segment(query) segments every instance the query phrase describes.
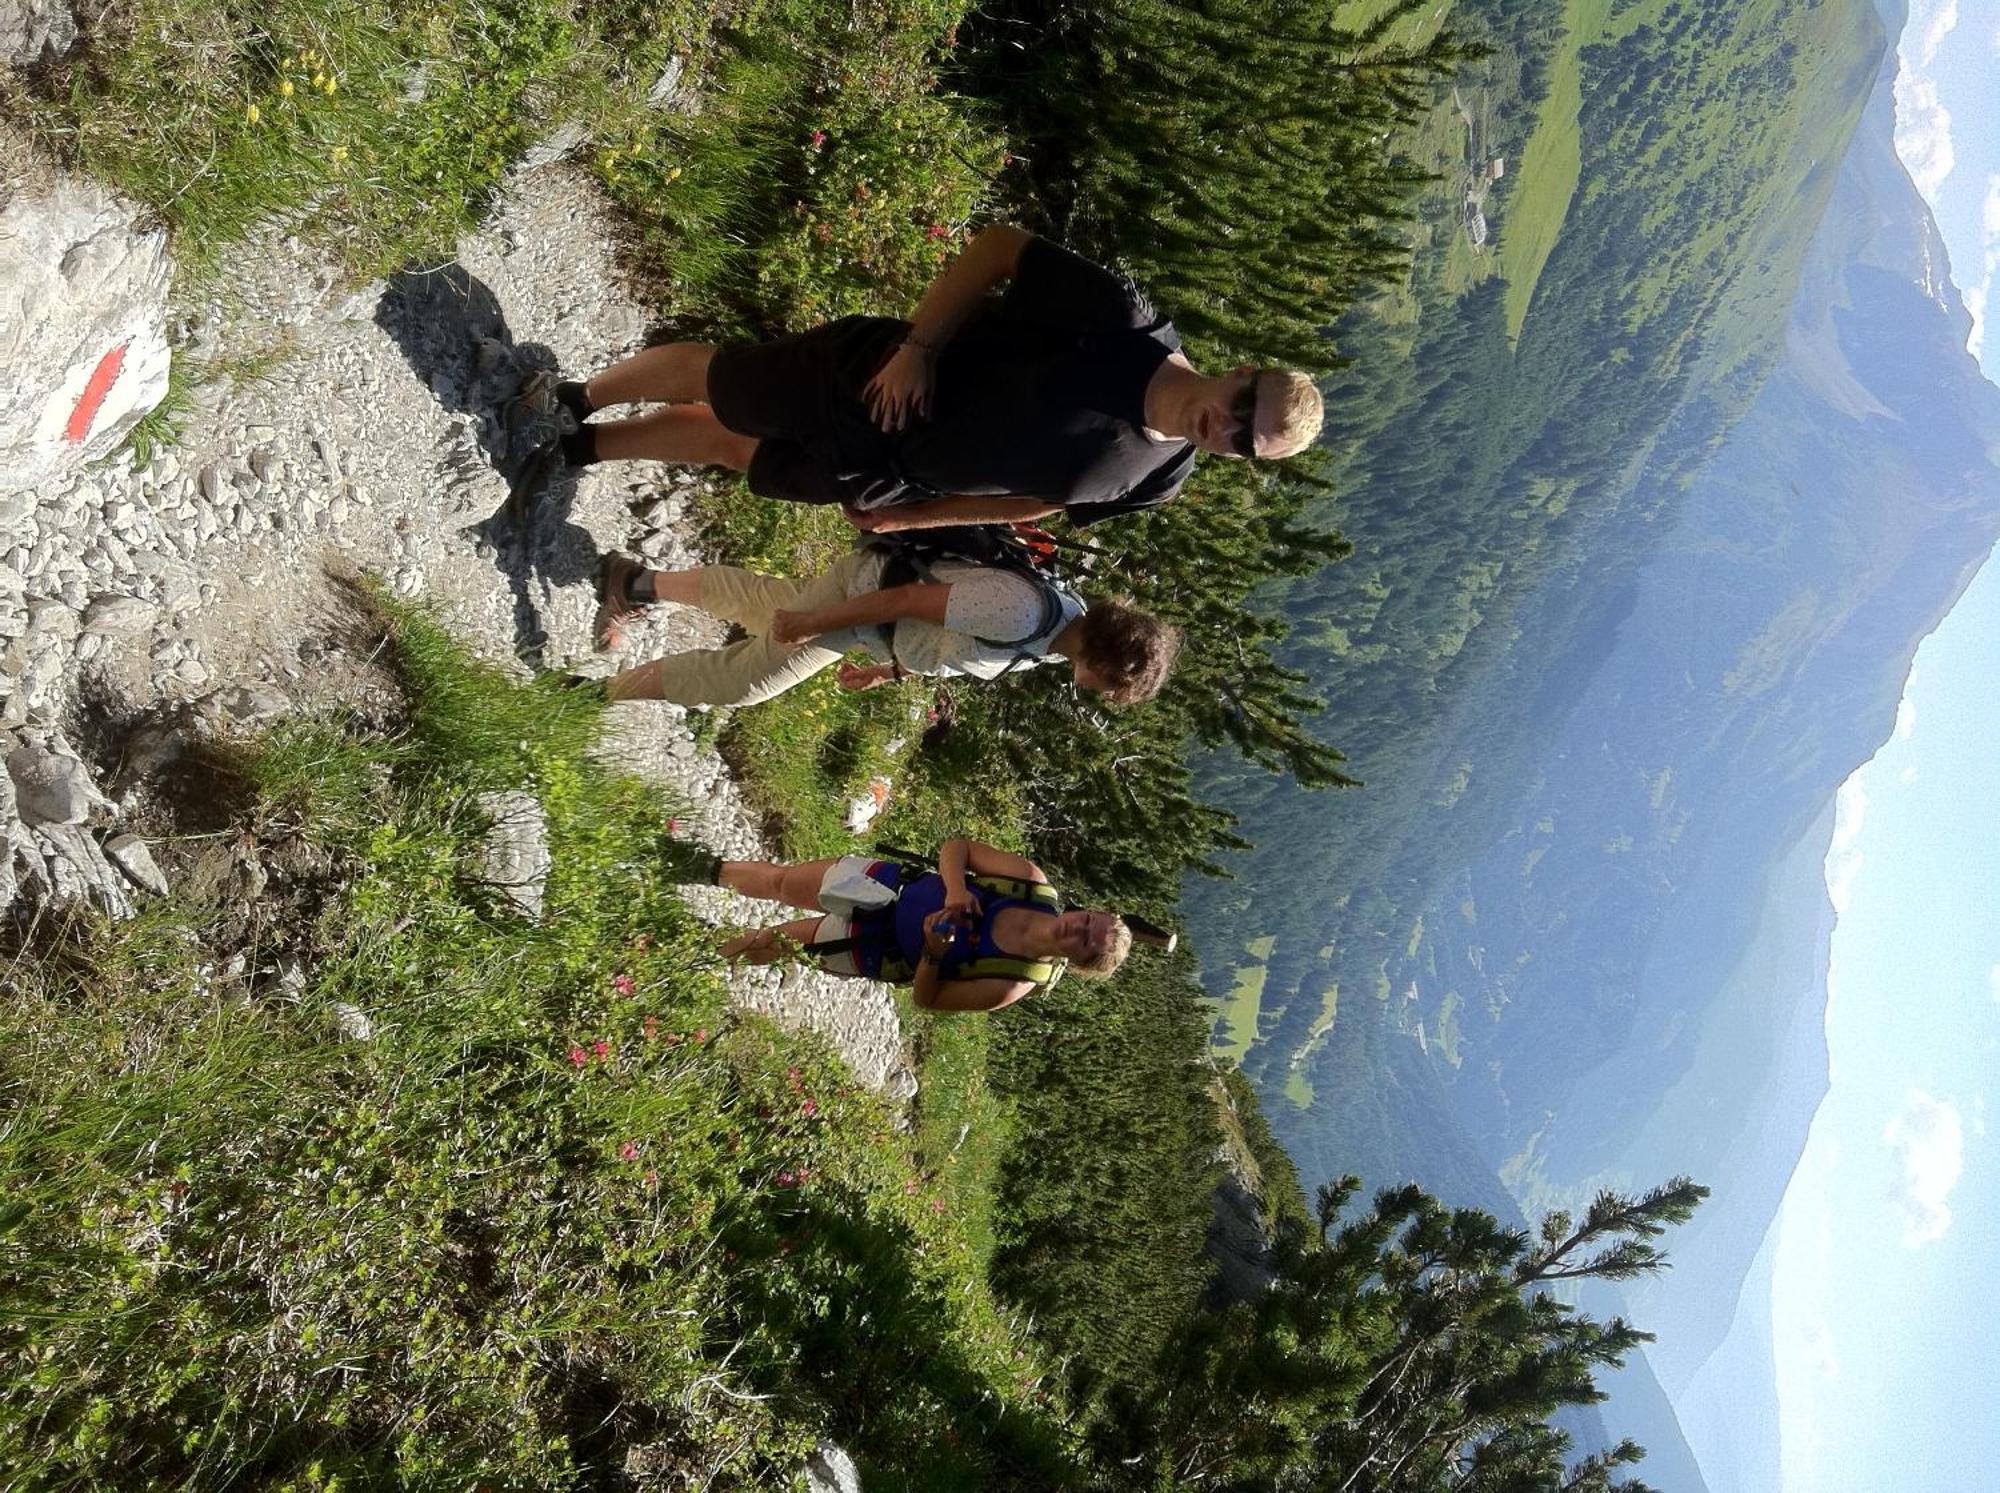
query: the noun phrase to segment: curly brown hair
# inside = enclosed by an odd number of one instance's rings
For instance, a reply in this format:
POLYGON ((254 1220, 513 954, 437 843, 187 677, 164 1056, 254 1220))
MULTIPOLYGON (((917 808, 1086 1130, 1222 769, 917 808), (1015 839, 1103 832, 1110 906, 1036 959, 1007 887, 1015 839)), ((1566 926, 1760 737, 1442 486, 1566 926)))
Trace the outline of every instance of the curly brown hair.
POLYGON ((1103 697, 1115 704, 1134 704, 1148 700, 1159 692, 1171 671, 1183 639, 1179 629, 1130 605, 1126 600, 1118 599, 1093 603, 1082 617, 1077 657, 1104 681, 1103 697))

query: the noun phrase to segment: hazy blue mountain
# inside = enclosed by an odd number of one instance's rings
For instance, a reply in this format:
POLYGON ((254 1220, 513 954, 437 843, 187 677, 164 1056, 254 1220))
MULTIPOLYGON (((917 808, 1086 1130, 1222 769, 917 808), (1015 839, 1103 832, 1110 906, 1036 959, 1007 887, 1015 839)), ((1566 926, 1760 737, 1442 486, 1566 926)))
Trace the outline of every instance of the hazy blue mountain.
MULTIPOLYGON (((1585 555, 1504 616, 1504 642, 1469 646, 1423 735, 1411 785, 1392 781, 1367 810, 1366 863, 1305 932, 1267 957, 1272 1001, 1245 1060, 1308 1183, 1353 1168, 1380 1182, 1406 1177, 1515 1217, 1578 1201, 1593 1188, 1691 1172, 1718 1191, 1673 1247, 1676 1270, 1621 1301, 1661 1341, 1619 1383, 1604 1420, 1660 1450, 1653 1479, 1667 1488, 1768 1489, 1776 1480, 1775 1399, 1746 1395, 1717 1412, 1730 1426, 1728 1457, 1695 1472, 1667 1401, 1689 1390, 1733 1323, 1766 1321, 1769 1266, 1756 1263, 1826 1082, 1825 963, 1833 913, 1822 877, 1836 787, 1888 737, 1914 649, 1949 609, 2000 535, 2000 397, 1963 349, 1969 320, 1947 280, 1944 244, 1893 150, 1888 70, 1880 73, 1850 150, 1812 165, 1797 210, 1817 220, 1774 371, 1760 386, 1691 379, 1619 501, 1584 533, 1585 555), (1825 214, 1806 188, 1823 177, 1825 214)), ((1266 889, 1253 878, 1214 899, 1219 926, 1252 913, 1266 889)))
MULTIPOLYGON (((1384 970, 1398 999, 1391 1048, 1420 1033, 1424 1063, 1443 1087, 1460 1142, 1436 1135, 1437 1104, 1426 1097, 1408 1110, 1431 1152, 1470 1144, 1527 1211, 1574 1202, 1595 1187, 1688 1171, 1716 1187, 1716 1198, 1674 1242, 1675 1271, 1630 1298, 1633 1315, 1662 1332, 1648 1365, 1670 1394, 1682 1393, 1728 1330, 1825 1086, 1824 982, 1832 913, 1823 879, 1835 789, 1889 736, 1914 649, 1951 607, 2000 534, 2000 397, 1963 349, 1969 320, 1946 279, 1943 243, 1892 149, 1887 76, 1866 113, 1807 263, 1779 368, 1681 499, 1634 577, 1607 576, 1601 606, 1623 614, 1593 659, 1588 686, 1527 757, 1521 794, 1503 826, 1423 909, 1422 936, 1384 970)), ((1718 1487, 1769 1488, 1776 1458, 1775 1403, 1744 1412, 1718 1487)), ((1656 1398, 1643 1385, 1606 1408, 1612 1432, 1661 1435, 1656 1398)))

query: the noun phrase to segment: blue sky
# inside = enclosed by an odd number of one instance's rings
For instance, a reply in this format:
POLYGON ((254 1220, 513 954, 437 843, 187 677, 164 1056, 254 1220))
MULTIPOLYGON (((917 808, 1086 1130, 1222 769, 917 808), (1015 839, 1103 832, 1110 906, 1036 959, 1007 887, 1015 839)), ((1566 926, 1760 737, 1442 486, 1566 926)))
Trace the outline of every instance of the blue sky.
MULTIPOLYGON (((1987 1111, 2000 1100, 2000 664, 2000 565, 1990 561, 1958 606, 1918 653, 1894 736, 1842 789, 1826 879, 1840 917, 1832 942, 1827 1023, 1833 1078, 1776 1225, 1772 1326, 1778 1371, 1785 1489, 1803 1493, 1953 1493, 2000 1486, 2000 1387, 1990 1367, 2000 1356, 2000 1169, 1987 1111)), ((1975 326, 1971 346, 1991 378, 2000 358, 2000 0, 1917 0, 1900 47, 1897 148, 1935 212, 1975 326)))

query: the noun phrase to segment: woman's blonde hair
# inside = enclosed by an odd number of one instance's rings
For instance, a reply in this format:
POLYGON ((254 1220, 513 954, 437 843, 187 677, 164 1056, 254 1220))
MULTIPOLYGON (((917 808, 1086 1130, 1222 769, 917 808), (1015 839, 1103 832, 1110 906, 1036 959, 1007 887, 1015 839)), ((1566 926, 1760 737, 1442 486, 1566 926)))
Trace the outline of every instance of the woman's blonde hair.
POLYGON ((1130 952, 1133 940, 1131 929, 1115 914, 1106 914, 1112 918, 1113 931, 1103 951, 1090 960, 1070 960, 1069 968, 1079 974, 1093 978, 1110 976, 1120 967, 1130 952))

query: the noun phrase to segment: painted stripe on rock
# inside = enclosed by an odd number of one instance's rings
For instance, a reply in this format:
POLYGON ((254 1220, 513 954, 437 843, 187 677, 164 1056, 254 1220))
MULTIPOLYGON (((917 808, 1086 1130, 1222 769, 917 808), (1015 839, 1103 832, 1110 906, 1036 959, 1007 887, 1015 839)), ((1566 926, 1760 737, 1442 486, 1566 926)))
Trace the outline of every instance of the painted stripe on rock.
POLYGON ((64 432, 65 439, 74 444, 80 444, 85 439, 98 412, 120 373, 129 344, 129 340, 114 347, 102 357, 90 376, 72 411, 64 432))

